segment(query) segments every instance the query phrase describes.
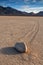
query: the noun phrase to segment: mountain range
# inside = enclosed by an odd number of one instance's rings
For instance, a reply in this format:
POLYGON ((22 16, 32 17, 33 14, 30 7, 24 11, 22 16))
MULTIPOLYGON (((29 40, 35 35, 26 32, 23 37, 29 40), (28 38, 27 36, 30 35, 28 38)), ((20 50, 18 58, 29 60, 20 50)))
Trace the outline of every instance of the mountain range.
POLYGON ((6 7, 0 6, 0 16, 43 16, 43 11, 39 11, 41 12, 34 14, 36 13, 31 12, 29 13, 20 11, 16 9, 10 7, 6 7))

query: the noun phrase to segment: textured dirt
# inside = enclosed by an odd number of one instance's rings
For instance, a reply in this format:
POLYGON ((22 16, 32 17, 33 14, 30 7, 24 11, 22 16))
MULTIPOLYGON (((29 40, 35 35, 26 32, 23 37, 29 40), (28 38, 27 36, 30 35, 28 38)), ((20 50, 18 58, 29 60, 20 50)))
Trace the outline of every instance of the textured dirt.
POLYGON ((24 17, 20 16, 22 17, 18 16, 0 16, 0 65, 43 65, 43 17, 24 17), (19 41, 21 41, 25 42, 28 48, 28 53, 19 53, 14 47, 15 43, 19 41))

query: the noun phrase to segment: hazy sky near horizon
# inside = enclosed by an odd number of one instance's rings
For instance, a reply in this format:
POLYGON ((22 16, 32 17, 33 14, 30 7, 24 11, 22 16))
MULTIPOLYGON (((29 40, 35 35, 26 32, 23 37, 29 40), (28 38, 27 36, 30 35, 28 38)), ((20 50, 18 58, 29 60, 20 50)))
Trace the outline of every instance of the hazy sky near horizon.
POLYGON ((43 0, 0 0, 0 6, 9 6, 17 9, 23 11, 28 12, 32 12, 36 13, 40 11, 43 11, 43 0))

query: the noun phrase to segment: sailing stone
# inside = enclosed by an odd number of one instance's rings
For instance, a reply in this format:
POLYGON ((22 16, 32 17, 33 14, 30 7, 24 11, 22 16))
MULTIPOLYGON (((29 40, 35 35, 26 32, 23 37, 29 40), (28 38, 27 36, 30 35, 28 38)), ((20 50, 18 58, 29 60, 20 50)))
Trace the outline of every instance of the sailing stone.
POLYGON ((16 50, 22 53, 27 52, 27 48, 26 43, 22 42, 16 42, 15 47, 16 50))

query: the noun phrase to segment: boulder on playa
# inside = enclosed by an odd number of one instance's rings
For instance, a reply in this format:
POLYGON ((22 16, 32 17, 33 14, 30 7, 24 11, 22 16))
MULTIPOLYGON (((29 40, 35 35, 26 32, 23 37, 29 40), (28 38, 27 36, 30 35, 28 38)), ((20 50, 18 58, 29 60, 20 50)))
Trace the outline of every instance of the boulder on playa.
POLYGON ((16 50, 22 53, 27 52, 27 48, 26 43, 22 42, 16 42, 15 47, 16 50))

